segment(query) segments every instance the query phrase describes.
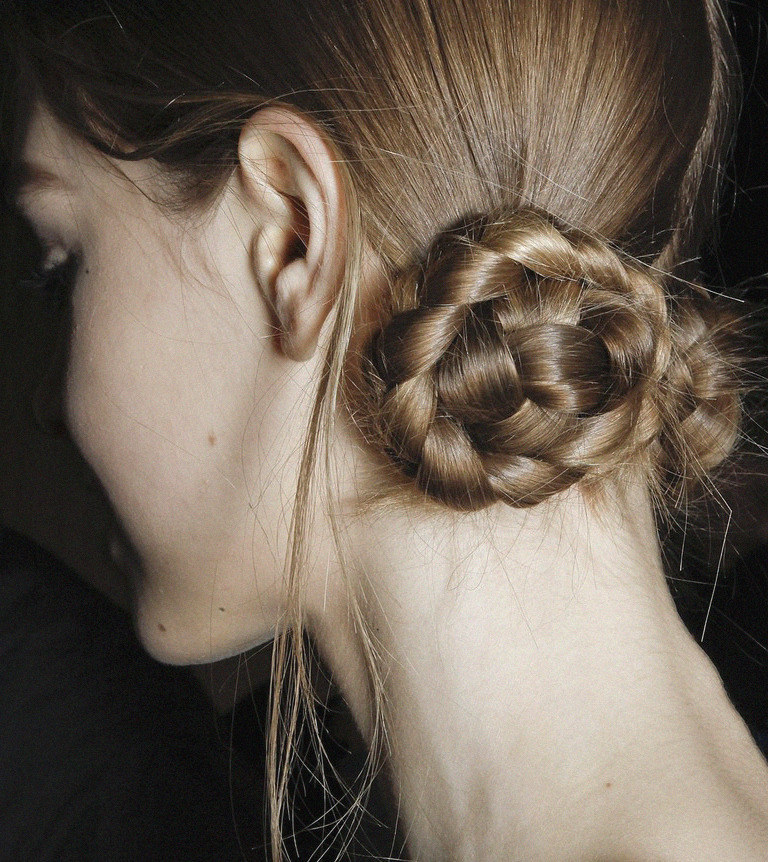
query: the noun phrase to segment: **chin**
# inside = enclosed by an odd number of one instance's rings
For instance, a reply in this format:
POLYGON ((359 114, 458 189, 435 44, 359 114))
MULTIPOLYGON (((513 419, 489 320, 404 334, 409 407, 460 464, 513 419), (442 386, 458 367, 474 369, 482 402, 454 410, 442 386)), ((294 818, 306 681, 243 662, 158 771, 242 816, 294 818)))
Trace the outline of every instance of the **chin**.
POLYGON ((176 665, 206 664, 235 656, 266 643, 274 636, 274 628, 265 625, 258 631, 240 632, 235 624, 228 625, 226 621, 212 617, 210 607, 199 613, 181 613, 176 610, 161 607, 139 590, 134 600, 134 617, 137 636, 146 651, 156 660, 165 664, 176 665))

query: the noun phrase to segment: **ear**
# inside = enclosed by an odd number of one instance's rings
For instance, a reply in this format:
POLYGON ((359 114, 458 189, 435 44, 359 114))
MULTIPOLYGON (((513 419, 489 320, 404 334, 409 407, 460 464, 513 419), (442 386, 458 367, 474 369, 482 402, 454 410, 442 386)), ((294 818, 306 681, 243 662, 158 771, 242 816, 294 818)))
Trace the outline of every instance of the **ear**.
POLYGON ((254 114, 243 127, 239 143, 239 178, 246 205, 253 207, 256 225, 251 245, 251 263, 256 280, 276 319, 280 348, 290 358, 300 361, 311 357, 316 347, 322 326, 330 310, 343 274, 346 225, 342 184, 335 156, 323 134, 308 118, 288 108, 268 107, 254 114))

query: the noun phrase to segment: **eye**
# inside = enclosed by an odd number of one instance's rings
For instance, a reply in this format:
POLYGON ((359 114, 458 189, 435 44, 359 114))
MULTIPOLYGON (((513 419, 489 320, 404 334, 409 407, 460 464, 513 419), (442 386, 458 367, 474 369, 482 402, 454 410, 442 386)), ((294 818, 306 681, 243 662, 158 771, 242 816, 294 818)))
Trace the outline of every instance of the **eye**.
POLYGON ((64 302, 73 287, 79 266, 79 256, 75 254, 68 254, 65 258, 51 265, 42 264, 27 278, 20 282, 21 288, 32 290, 43 294, 54 303, 58 305, 64 302))

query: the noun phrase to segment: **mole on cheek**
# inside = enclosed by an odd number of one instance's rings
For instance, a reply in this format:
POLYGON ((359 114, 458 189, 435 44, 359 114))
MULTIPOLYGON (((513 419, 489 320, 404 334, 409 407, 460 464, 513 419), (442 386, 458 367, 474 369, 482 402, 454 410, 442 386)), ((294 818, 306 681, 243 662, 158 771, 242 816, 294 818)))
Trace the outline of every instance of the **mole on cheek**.
POLYGON ((216 435, 212 432, 211 431, 208 435, 208 441, 210 446, 215 446, 216 442, 216 435))
POLYGON ((166 632, 166 628, 162 623, 158 623, 157 626, 158 630, 163 633, 166 632))

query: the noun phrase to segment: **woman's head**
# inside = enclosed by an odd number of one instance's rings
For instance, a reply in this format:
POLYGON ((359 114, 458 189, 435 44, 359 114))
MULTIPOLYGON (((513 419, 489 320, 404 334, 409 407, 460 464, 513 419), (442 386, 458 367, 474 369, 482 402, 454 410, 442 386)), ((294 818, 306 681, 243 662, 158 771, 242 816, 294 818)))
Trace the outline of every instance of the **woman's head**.
MULTIPOLYGON (((76 297, 67 409, 76 438, 102 479, 144 561, 166 575, 146 588, 158 608, 178 608, 186 591, 199 589, 211 646, 225 630, 226 650, 246 645, 255 604, 265 603, 260 636, 278 616, 282 601, 250 585, 253 556, 276 584, 292 530, 303 523, 318 450, 342 410, 363 434, 372 463, 385 463, 391 486, 414 488, 460 511, 500 501, 523 507, 630 467, 658 489, 677 489, 721 460, 737 434, 739 395, 729 353, 730 323, 693 284, 696 251, 711 221, 726 120, 728 39, 714 2, 605 0, 502 2, 229 3, 213 12, 201 1, 42 4, 21 13, 17 39, 21 81, 38 105, 25 146, 81 188, 80 202, 49 191, 32 218, 44 241, 50 212, 64 236, 56 254, 82 254, 76 297), (190 557, 220 586, 229 567, 241 572, 238 591, 211 594, 206 578, 174 581, 173 572, 193 572, 190 557), (245 607, 242 632, 229 616, 233 601, 245 607)), ((152 631, 167 628, 156 612, 152 631)))
MULTIPOLYGON (((303 469, 306 479, 319 437, 342 399, 369 442, 401 478, 456 509, 473 509, 500 500, 529 506, 583 479, 601 477, 630 462, 657 487, 700 475, 727 451, 737 431, 735 380, 718 356, 727 349, 727 329, 697 290, 683 283, 711 219, 720 153, 725 139, 728 43, 716 6, 708 2, 609 2, 605 0, 453 3, 230 3, 212 13, 207 3, 37 4, 18 34, 22 78, 41 107, 27 141, 53 141, 54 159, 74 147, 91 200, 91 224, 108 237, 120 276, 153 288, 159 263, 196 283, 195 298, 211 306, 205 323, 218 321, 217 300, 237 311, 237 326, 269 340, 268 320, 283 334, 277 343, 284 354, 301 316, 274 286, 276 267, 294 262, 287 284, 314 247, 326 246, 326 281, 310 307, 309 342, 302 334, 292 352, 311 353, 331 305, 336 309, 303 469), (256 328, 233 297, 211 289, 211 278, 242 286, 246 263, 225 262, 228 243, 260 259, 248 277, 266 287, 264 319, 256 328), (314 172, 322 219, 317 224, 296 178, 314 172), (263 164, 297 165, 282 186, 263 164), (121 223, 141 207, 142 233, 121 223), (251 188, 247 183, 250 139, 255 142, 251 188), (271 140, 283 153, 270 163, 271 140)), ((164 520, 135 494, 120 505, 126 482, 168 489, 168 507, 178 514, 200 491, 180 481, 172 463, 181 451, 206 466, 223 447, 216 419, 197 406, 195 439, 215 440, 202 458, 179 432, 183 399, 221 411, 222 393, 249 390, 262 406, 265 391, 316 389, 310 374, 272 381, 261 363, 225 373, 226 344, 239 340, 233 332, 194 332, 184 290, 167 291, 164 314, 129 310, 141 294, 132 288, 119 304, 139 326, 133 358, 89 353, 85 369, 75 348, 70 373, 70 413, 77 435, 143 550, 142 533, 164 520), (171 446, 161 469, 118 448, 100 411, 108 406, 147 434, 147 448, 171 446), (144 410, 121 404, 121 378, 144 368, 144 410), (78 411, 77 379, 99 390, 102 408, 78 411), (165 342, 163 371, 140 359, 152 337, 165 342), (183 364, 168 346, 188 344, 183 364), (169 388, 151 394, 161 376, 169 388)), ((287 441, 279 430, 288 418, 240 399, 228 452, 240 451, 244 476, 260 472, 265 435, 287 441)), ((89 273, 83 214, 69 220, 68 252, 84 247, 84 281, 89 273)), ((199 511, 190 506, 190 533, 211 552, 206 565, 216 569, 216 542, 199 527, 199 511)), ((222 501, 212 533, 246 529, 222 501)), ((220 466, 205 486, 231 501, 231 480, 220 466)), ((155 536, 158 556, 171 557, 159 526, 155 536)), ((87 320, 106 307, 106 295, 94 298, 87 320)), ((244 480, 240 495, 246 501, 261 492, 244 480)))
POLYGON ((144 639, 160 654, 180 660, 239 649, 269 632, 283 611, 335 602, 333 580, 294 578, 308 557, 323 577, 333 549, 333 526, 307 537, 313 472, 331 464, 317 455, 344 441, 343 490, 360 494, 382 487, 416 489, 455 510, 477 509, 501 501, 521 507, 631 469, 657 490, 679 488, 721 460, 736 437, 739 387, 730 343, 731 323, 695 284, 697 250, 710 226, 727 125, 729 41, 716 4, 707 0, 526 0, 227 3, 91 1, 26 8, 17 34, 21 80, 36 103, 24 158, 58 168, 70 191, 34 183, 24 202, 44 242, 80 256, 68 387, 69 419, 77 439, 105 485, 143 561, 144 639), (292 577, 282 580, 286 555, 292 577))
POLYGON ((267 104, 289 104, 313 121, 338 154, 345 194, 349 199, 347 255, 353 272, 363 246, 371 247, 391 281, 395 307, 408 303, 395 276, 425 259, 436 236, 447 228, 480 217, 531 209, 552 218, 559 228, 581 230, 666 273, 687 277, 711 221, 720 154, 726 132, 725 97, 732 87, 725 64, 729 46, 716 4, 708 2, 611 2, 607 0, 455 3, 230 3, 212 13, 207 3, 168 3, 42 4, 27 14, 37 38, 22 40, 22 51, 37 92, 58 118, 106 153, 134 160, 151 158, 160 164, 167 202, 181 208, 210 201, 237 164, 237 143, 246 118, 267 104))

